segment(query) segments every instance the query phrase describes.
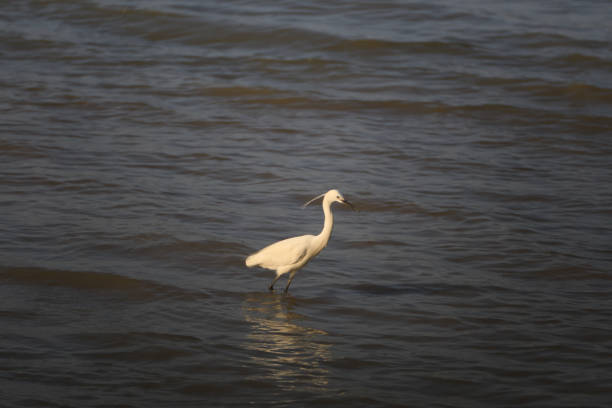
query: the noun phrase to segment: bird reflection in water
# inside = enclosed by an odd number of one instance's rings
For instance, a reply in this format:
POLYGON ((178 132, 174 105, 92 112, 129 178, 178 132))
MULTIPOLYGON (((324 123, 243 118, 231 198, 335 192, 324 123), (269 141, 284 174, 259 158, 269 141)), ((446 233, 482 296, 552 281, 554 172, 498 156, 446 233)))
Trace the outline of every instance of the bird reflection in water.
MULTIPOLYGON (((251 353, 251 359, 253 363, 263 369, 265 377, 279 387, 292 390, 306 390, 310 388, 324 389, 328 384, 328 371, 324 364, 331 359, 330 344, 326 344, 324 337, 328 334, 324 331, 303 326, 304 317, 293 311, 299 301, 293 298, 270 293, 248 295, 243 308, 246 321, 251 324, 251 331, 248 335, 245 346, 251 353)), ((259 374, 257 380, 263 379, 259 374)))

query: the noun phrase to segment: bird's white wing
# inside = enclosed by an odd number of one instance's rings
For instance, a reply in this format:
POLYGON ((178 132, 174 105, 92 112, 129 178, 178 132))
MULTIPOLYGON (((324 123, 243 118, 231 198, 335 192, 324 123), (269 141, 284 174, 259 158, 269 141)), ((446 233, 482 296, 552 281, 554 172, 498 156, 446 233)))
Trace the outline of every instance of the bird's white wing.
POLYGON ((246 266, 260 266, 264 268, 275 270, 280 267, 294 264, 299 262, 307 254, 312 240, 315 237, 311 235, 306 235, 302 236, 290 238, 272 244, 249 256, 246 261, 246 266))

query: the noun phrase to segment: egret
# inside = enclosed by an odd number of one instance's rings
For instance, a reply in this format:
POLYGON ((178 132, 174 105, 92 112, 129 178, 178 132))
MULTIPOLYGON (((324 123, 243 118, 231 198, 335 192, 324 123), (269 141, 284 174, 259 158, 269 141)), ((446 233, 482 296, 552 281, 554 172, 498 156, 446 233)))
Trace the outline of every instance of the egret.
POLYGON ((322 231, 317 235, 306 235, 290 238, 276 242, 247 257, 246 262, 247 267, 257 266, 276 271, 276 275, 269 287, 269 290, 273 291, 274 285, 281 276, 287 273, 290 273, 288 281, 284 291, 286 294, 297 271, 307 264, 311 259, 321 252, 328 242, 332 233, 333 223, 333 216, 331 210, 331 206, 335 201, 350 206, 354 211, 354 206, 344 198, 339 191, 333 189, 312 199, 303 205, 303 208, 319 198, 323 197, 322 204, 324 215, 324 225, 322 231))

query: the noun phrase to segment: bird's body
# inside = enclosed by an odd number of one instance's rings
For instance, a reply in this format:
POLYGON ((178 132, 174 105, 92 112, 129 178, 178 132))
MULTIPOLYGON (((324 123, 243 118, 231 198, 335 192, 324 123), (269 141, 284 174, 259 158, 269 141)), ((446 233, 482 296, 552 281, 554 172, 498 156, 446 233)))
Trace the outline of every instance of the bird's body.
POLYGON ((330 238, 333 226, 333 216, 331 210, 331 203, 338 202, 352 206, 349 202, 345 200, 337 190, 331 190, 326 193, 317 197, 305 204, 305 206, 318 198, 323 197, 322 205, 325 217, 324 225, 320 234, 316 235, 305 235, 286 239, 272 244, 249 256, 246 260, 246 265, 249 267, 258 266, 276 271, 276 276, 272 282, 269 289, 272 290, 274 285, 279 278, 286 273, 291 273, 285 291, 287 292, 290 284, 298 270, 304 266, 326 246, 330 238))

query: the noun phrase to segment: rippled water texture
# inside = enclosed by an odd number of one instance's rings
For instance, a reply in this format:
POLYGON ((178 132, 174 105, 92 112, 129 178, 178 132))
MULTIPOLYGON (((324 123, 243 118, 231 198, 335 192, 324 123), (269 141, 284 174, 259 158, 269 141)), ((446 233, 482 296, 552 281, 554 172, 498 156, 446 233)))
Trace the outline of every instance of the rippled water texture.
POLYGON ((444 407, 610 407, 612 402, 612 209, 612 9, 607 1, 430 1, 426 2, 282 1, 22 1, 2 2, 0 16, 0 405, 10 407, 193 407, 217 406, 444 407), (246 255, 280 238, 320 232, 323 213, 318 205, 300 209, 301 203, 334 187, 360 208, 356 213, 335 205, 335 230, 328 247, 298 274, 287 296, 267 291, 273 272, 244 267, 246 255))

